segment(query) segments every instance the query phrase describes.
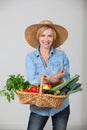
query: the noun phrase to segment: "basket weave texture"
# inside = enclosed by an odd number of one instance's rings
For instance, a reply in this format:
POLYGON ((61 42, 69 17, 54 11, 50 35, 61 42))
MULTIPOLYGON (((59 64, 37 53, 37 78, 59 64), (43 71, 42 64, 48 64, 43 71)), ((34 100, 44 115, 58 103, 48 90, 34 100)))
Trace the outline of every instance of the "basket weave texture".
POLYGON ((64 101, 69 95, 59 95, 45 94, 42 93, 42 90, 43 86, 42 88, 43 84, 43 77, 42 75, 40 85, 40 89, 39 93, 28 92, 27 94, 27 92, 19 91, 17 90, 16 92, 18 96, 20 103, 24 104, 28 104, 35 105, 39 107, 43 107, 56 108, 60 108, 62 105, 64 101))

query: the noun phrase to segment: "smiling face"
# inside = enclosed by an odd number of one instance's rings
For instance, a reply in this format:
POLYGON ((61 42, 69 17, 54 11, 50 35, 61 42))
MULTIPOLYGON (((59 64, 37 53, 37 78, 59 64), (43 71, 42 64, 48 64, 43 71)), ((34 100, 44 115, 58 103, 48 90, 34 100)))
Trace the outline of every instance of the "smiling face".
POLYGON ((51 46, 53 42, 53 34, 52 29, 48 29, 46 30, 40 35, 39 39, 40 47, 49 49, 51 46))
POLYGON ((56 36, 56 32, 53 32, 55 31, 51 28, 47 27, 42 27, 42 28, 38 30, 37 34, 37 38, 39 42, 41 48, 48 49, 50 49, 51 45, 52 46, 54 39, 55 41, 56 36))

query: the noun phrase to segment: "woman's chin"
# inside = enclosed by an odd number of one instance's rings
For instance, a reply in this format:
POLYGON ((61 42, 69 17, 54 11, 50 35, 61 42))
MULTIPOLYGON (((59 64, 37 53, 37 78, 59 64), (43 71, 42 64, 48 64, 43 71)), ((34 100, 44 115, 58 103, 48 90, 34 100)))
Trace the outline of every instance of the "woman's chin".
POLYGON ((45 45, 44 47, 45 49, 49 49, 51 48, 47 45, 45 45))

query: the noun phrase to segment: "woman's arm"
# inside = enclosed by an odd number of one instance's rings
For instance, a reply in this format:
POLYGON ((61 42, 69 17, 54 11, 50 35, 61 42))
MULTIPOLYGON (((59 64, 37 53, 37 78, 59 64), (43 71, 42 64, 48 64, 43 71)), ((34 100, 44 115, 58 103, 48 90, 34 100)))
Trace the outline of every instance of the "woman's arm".
POLYGON ((32 84, 37 84, 37 86, 40 82, 40 76, 36 74, 34 62, 31 56, 29 55, 26 56, 25 64, 27 77, 28 81, 32 84))
POLYGON ((44 83, 58 84, 59 84, 69 79, 70 78, 70 74, 69 70, 70 66, 69 65, 69 61, 65 53, 64 52, 63 59, 63 69, 57 72, 57 74, 53 76, 45 75, 44 79, 44 83))
POLYGON ((44 83, 49 83, 53 85, 56 85, 57 83, 57 85, 63 82, 63 78, 65 75, 65 71, 63 70, 59 70, 61 71, 58 71, 56 75, 52 76, 46 75, 44 75, 44 83))
POLYGON ((65 81, 69 79, 70 77, 70 65, 69 60, 66 54, 64 52, 64 59, 63 64, 65 72, 65 75, 63 79, 65 81))

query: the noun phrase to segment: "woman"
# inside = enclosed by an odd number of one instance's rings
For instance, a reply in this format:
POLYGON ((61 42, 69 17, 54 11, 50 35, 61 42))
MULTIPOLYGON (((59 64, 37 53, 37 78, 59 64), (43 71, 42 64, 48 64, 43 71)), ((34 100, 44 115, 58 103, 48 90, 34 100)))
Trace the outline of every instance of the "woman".
MULTIPOLYGON (((25 31, 25 37, 28 43, 34 48, 36 48, 36 50, 30 53, 26 56, 26 67, 27 77, 30 83, 32 84, 39 85, 40 83, 40 79, 41 75, 44 75, 44 79, 43 83, 49 83, 53 86, 54 86, 63 82, 70 78, 69 67, 69 61, 64 51, 57 49, 56 48, 63 44, 65 40, 66 40, 68 36, 68 32, 67 31, 64 27, 54 24, 52 22, 48 20, 44 20, 39 23, 40 24, 35 24, 28 27, 25 31)), ((53 130, 66 130, 70 110, 69 105, 69 99, 67 98, 64 102, 61 108, 56 109, 54 108, 41 108, 34 105, 30 105, 30 109, 31 113, 30 114, 28 126, 27 130, 43 130, 48 119, 51 115, 52 120, 52 124, 53 130)))

